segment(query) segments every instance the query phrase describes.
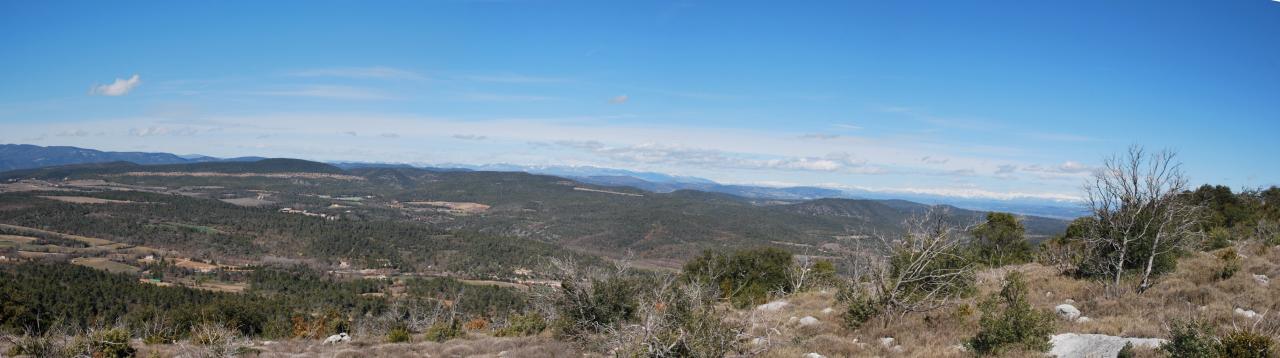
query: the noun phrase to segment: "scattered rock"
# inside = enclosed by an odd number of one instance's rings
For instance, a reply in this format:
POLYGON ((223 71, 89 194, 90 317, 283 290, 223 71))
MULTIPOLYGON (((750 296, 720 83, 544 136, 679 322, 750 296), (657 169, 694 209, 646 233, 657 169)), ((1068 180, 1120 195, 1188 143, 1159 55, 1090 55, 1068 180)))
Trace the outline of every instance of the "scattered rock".
POLYGON ((1070 304, 1062 304, 1055 307, 1055 311, 1060 317, 1069 321, 1073 321, 1081 315, 1081 312, 1074 306, 1070 304))
POLYGON ((806 354, 802 357, 807 358, 826 358, 826 357, 820 354, 813 352, 811 352, 806 354))
POLYGON ((831 314, 835 311, 833 308, 829 307, 825 308, 821 311, 824 314, 831 314))
POLYGON ((879 339, 879 341, 882 347, 889 348, 895 345, 895 338, 891 337, 883 337, 879 339))
POLYGON ((1068 298, 1069 299, 1064 300, 1064 303, 1073 305, 1077 302, 1072 299, 1068 298))
POLYGON ((790 316, 792 317, 789 317, 787 323, 790 324, 795 324, 799 318, 794 316, 790 316))
POLYGON ((327 337, 323 342, 323 344, 330 344, 345 343, 350 342, 351 338, 347 333, 343 332, 338 334, 327 337))
POLYGON ((1261 315, 1252 310, 1245 310, 1238 307, 1234 309, 1234 313, 1243 317, 1251 319, 1257 318, 1261 319, 1261 315))
POLYGON ((779 301, 775 301, 764 304, 759 305, 756 309, 762 311, 768 311, 772 312, 774 311, 778 311, 785 307, 789 305, 788 301, 780 300, 779 301))
POLYGON ((1051 297, 1053 296, 1053 292, 1049 291, 1046 291, 1045 293, 1045 297, 1051 297))
POLYGON ((1156 348, 1165 343, 1165 339, 1151 338, 1132 338, 1095 334, 1064 333, 1052 336, 1050 341, 1052 348, 1048 354, 1060 358, 1107 357, 1115 357, 1127 342, 1135 347, 1156 348))
POLYGON ((1081 316, 1075 320, 1075 322, 1080 323, 1087 323, 1091 321, 1091 320, 1089 317, 1085 316, 1081 316))
POLYGON ((767 340, 761 337, 757 337, 755 338, 754 338, 750 341, 751 345, 756 346, 762 346, 767 344, 767 340))
POLYGON ((806 316, 804 317, 799 319, 799 322, 798 320, 800 326, 808 326, 817 325, 820 321, 814 317, 810 316, 806 316))
POLYGON ((893 352, 896 353, 902 353, 906 350, 900 345, 896 345, 889 349, 893 352))
POLYGON ((1269 277, 1265 275, 1259 274, 1254 274, 1253 277, 1254 281, 1261 285, 1265 286, 1269 286, 1269 277))

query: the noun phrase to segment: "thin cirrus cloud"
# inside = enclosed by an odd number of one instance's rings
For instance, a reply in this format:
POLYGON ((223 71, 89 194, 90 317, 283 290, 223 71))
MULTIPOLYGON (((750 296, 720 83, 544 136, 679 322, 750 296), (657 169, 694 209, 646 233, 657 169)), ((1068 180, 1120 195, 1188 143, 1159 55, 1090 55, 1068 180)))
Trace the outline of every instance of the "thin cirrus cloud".
POLYGON ((466 140, 483 140, 487 139, 487 136, 482 135, 468 134, 455 134, 450 137, 455 139, 466 140))
POLYGON ((609 101, 609 103, 614 104, 623 104, 629 101, 629 96, 627 95, 621 95, 613 97, 609 101))
POLYGON ((90 95, 111 96, 122 96, 129 93, 141 84, 140 76, 136 74, 127 79, 118 78, 117 77, 113 83, 104 85, 96 85, 91 88, 89 93, 90 95))
POLYGON ((291 72, 290 75, 298 77, 331 77, 361 79, 385 79, 408 80, 418 80, 425 79, 425 76, 413 71, 388 67, 352 67, 318 68, 291 72))
POLYGON ((632 164, 651 164, 708 167, 731 169, 766 170, 834 172, 841 171, 857 174, 883 174, 884 169, 868 166, 865 160, 846 153, 833 153, 820 157, 774 156, 763 156, 729 152, 713 149, 693 148, 652 143, 618 146, 612 146, 596 141, 583 141, 561 140, 554 143, 559 146, 589 152, 616 162, 632 164))
POLYGON ((378 90, 359 87, 332 85, 312 85, 280 90, 250 92, 248 94, 269 96, 302 97, 349 100, 382 100, 399 99, 397 97, 378 90))

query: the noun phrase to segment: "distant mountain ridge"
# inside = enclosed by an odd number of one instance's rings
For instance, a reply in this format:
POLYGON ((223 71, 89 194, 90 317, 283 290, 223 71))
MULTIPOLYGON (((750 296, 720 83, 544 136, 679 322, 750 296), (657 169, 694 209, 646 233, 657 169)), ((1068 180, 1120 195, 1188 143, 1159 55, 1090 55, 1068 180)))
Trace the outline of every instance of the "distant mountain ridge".
POLYGON ((181 156, 169 153, 153 152, 119 152, 105 151, 67 146, 41 146, 25 144, 0 144, 0 172, 13 170, 92 163, 127 162, 144 165, 165 164, 174 164, 227 161, 257 161, 265 158, 257 157, 219 158, 201 155, 181 156))

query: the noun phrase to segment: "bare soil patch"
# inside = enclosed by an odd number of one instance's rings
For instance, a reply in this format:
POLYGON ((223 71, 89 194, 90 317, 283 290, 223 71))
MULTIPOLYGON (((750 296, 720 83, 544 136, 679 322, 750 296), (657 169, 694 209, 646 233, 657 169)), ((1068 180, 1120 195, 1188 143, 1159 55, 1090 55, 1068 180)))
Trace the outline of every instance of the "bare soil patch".
POLYGON ((41 198, 77 204, 118 204, 135 203, 137 202, 129 201, 115 200, 82 196, 40 196, 41 198))

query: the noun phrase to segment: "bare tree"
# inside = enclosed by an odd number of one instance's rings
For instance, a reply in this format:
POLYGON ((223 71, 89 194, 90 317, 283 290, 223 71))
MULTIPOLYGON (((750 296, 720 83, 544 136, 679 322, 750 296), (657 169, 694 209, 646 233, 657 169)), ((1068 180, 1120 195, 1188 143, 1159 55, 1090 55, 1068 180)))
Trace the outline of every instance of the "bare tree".
POLYGON ((809 256, 807 249, 805 254, 793 256, 796 261, 787 271, 787 277, 793 292, 803 292, 804 286, 808 282, 816 260, 809 256))
POLYGON ((959 254, 962 236, 969 229, 960 227, 949 221, 947 210, 942 207, 933 207, 925 212, 906 221, 906 233, 895 240, 877 235, 888 252, 885 256, 863 255, 854 260, 872 260, 868 262, 854 264, 862 269, 870 280, 876 299, 884 310, 885 324, 913 312, 927 312, 946 305, 973 284, 973 266, 959 254))
POLYGON ((1194 237, 1197 207, 1177 197, 1187 188, 1187 181, 1173 151, 1166 150, 1150 154, 1139 146, 1133 146, 1122 156, 1116 156, 1106 160, 1103 167, 1094 173, 1093 181, 1086 186, 1087 204, 1096 220, 1087 239, 1097 260, 1109 268, 1113 287, 1119 287, 1127 262, 1139 263, 1141 272, 1140 292, 1150 287, 1157 259, 1183 247, 1194 237), (1145 257, 1130 257, 1139 244, 1145 249, 1145 257))

